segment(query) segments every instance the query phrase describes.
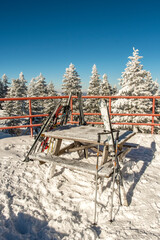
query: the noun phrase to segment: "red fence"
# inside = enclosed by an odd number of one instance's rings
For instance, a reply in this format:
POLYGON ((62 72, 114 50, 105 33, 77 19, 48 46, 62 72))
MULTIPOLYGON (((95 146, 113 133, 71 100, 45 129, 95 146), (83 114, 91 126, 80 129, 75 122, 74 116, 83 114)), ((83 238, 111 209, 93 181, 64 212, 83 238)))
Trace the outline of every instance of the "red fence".
MULTIPOLYGON (((154 127, 156 126, 160 126, 160 124, 154 122, 154 117, 159 117, 160 115, 160 114, 155 114, 155 101, 156 99, 160 99, 160 96, 84 96, 81 98, 98 98, 98 99, 102 98, 109 99, 109 110, 110 116, 115 116, 113 115, 120 116, 151 116, 152 118, 152 122, 150 123, 139 123, 117 122, 113 124, 124 125, 144 125, 151 126, 151 132, 153 135, 154 131, 154 127), (130 99, 152 99, 152 113, 150 114, 140 114, 136 113, 132 114, 126 113, 112 113, 112 109, 111 104, 112 99, 119 99, 117 98, 130 99)), ((30 128, 31 136, 33 136, 33 127, 39 126, 42 124, 32 124, 32 118, 35 117, 44 117, 48 115, 46 114, 41 114, 33 115, 32 112, 32 101, 36 100, 53 99, 57 99, 68 98, 68 96, 54 96, 52 97, 35 97, 15 98, 0 98, 0 102, 7 101, 29 101, 29 115, 21 116, 20 116, 0 117, 0 120, 27 118, 31 119, 30 120, 30 124, 28 125, 12 126, 4 127, 0 127, 1 131, 3 129, 24 128, 30 128)), ((72 96, 71 101, 71 117, 69 123, 78 123, 72 120, 74 115, 79 115, 78 113, 74 113, 73 110, 73 101, 72 103, 73 98, 77 98, 77 96, 72 96)), ((84 115, 102 115, 99 113, 84 113, 84 115)), ((90 124, 104 124, 101 122, 87 122, 90 124)))

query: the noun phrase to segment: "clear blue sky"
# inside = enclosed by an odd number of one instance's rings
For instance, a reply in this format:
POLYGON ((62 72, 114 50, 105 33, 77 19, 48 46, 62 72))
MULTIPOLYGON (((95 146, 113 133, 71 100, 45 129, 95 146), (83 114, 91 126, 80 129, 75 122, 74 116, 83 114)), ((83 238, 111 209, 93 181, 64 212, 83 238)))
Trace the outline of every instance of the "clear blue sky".
POLYGON ((41 72, 46 78, 47 83, 52 80, 55 86, 56 90, 61 88, 62 80, 65 70, 71 62, 74 64, 82 81, 83 89, 87 89, 89 84, 90 77, 93 64, 96 64, 98 71, 101 76, 106 72, 109 82, 113 85, 118 83, 117 79, 121 77, 121 73, 124 69, 128 60, 128 56, 132 55, 132 50, 133 46, 139 49, 140 53, 143 57, 142 63, 145 69, 150 70, 154 81, 157 77, 160 84, 160 0, 91 0, 42 0, 6 0, 1 2, 0 9, 0 76, 2 76, 5 72, 11 82, 11 78, 18 78, 20 71, 24 73, 25 78, 29 81, 32 77, 36 77, 41 72))

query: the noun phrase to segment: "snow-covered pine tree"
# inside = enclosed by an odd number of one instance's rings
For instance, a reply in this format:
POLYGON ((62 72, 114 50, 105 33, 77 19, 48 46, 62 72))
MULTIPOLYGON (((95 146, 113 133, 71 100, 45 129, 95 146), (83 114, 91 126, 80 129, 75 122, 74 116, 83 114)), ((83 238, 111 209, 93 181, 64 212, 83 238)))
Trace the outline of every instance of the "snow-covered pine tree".
MULTIPOLYGON (((45 112, 47 112, 47 113, 54 109, 56 105, 57 101, 56 99, 48 99, 47 101, 46 99, 45 106, 45 112)), ((47 86, 47 96, 57 96, 57 91, 56 93, 54 85, 51 81, 47 86)))
MULTIPOLYGON (((3 103, 3 108, 5 111, 5 115, 9 116, 24 115, 26 114, 26 107, 24 103, 24 101, 7 101, 3 103)), ((26 97, 27 95, 27 89, 25 85, 25 80, 24 82, 21 78, 21 81, 18 77, 18 79, 12 79, 12 83, 8 90, 7 96, 6 96, 7 98, 22 97, 26 97)), ((20 119, 12 119, 6 121, 6 125, 9 125, 7 126, 22 124, 20 123, 24 120, 20 119)), ((19 131, 13 130, 10 132, 15 133, 19 133, 17 132, 19 131)))
POLYGON ((3 96, 4 98, 7 94, 9 84, 8 80, 8 76, 7 78, 6 74, 3 74, 2 78, 3 90, 3 96))
MULTIPOLYGON (((38 93, 39 94, 37 89, 36 86, 36 82, 35 78, 32 78, 30 82, 28 87, 28 91, 27 96, 30 97, 38 97, 38 93)), ((38 101, 36 100, 32 100, 31 102, 32 110, 32 114, 34 114, 38 113, 38 101)))
MULTIPOLYGON (((124 96, 146 96, 150 95, 151 96, 155 94, 148 81, 149 73, 145 70, 143 70, 143 65, 141 65, 139 60, 143 57, 139 55, 139 50, 134 48, 133 49, 133 56, 128 57, 130 59, 125 70, 122 74, 122 78, 120 80, 120 84, 121 88, 118 93, 117 95, 124 96)), ((151 113, 152 109, 152 101, 149 99, 117 99, 113 105, 113 112, 116 113, 151 113)), ((112 121, 115 122, 141 123, 147 123, 151 122, 151 117, 145 116, 115 116, 112 121)), ((140 126, 136 127, 128 126, 124 126, 120 128, 127 128, 131 129, 136 128, 140 131, 142 131, 149 132, 151 128, 149 127, 151 126, 140 126)))
POLYGON ((0 80, 0 98, 3 98, 3 83, 1 79, 0 80))
MULTIPOLYGON (((87 93, 88 96, 96 96, 100 95, 100 82, 101 84, 100 75, 98 73, 95 63, 92 68, 92 74, 90 79, 89 86, 87 93)), ((99 105, 99 99, 92 98, 88 98, 85 102, 85 112, 88 113, 98 113, 100 112, 99 105)), ((100 116, 96 116, 97 115, 93 116, 86 116, 86 120, 90 122, 93 122, 100 121, 100 116)))
MULTIPOLYGON (((69 66, 69 68, 66 68, 66 71, 64 75, 63 76, 62 93, 64 95, 69 95, 71 91, 72 95, 77 95, 77 92, 81 92, 81 87, 82 89, 81 82, 81 81, 74 65, 71 63, 69 66)), ((77 99, 73 99, 73 112, 78 112, 78 103, 77 99)), ((75 115, 74 120, 77 120, 77 118, 75 115)), ((64 100, 63 103, 66 103, 66 100, 64 100)))
MULTIPOLYGON (((39 76, 35 78, 35 87, 36 91, 35 95, 38 97, 42 97, 47 96, 47 85, 45 79, 45 78, 42 74, 41 72, 39 76)), ((36 100, 37 104, 36 102, 37 106, 37 112, 40 113, 44 113, 45 111, 45 100, 36 100)))
MULTIPOLYGON (((158 85, 157 81, 153 81, 152 77, 150 72, 148 70, 147 75, 145 78, 146 84, 146 89, 150 90, 148 91, 152 93, 152 96, 158 96, 160 95, 159 84, 158 85)), ((155 112, 156 114, 160 114, 160 99, 156 99, 155 102, 155 112)), ((154 121, 155 123, 159 123, 160 117, 154 117, 154 121)), ((159 131, 159 127, 154 127, 155 132, 158 132, 159 131)), ((152 108, 151 106, 151 110, 152 112, 152 108)))
MULTIPOLYGON (((1 79, 0 80, 0 98, 3 98, 3 83, 1 79)), ((0 110, 2 108, 1 103, 3 102, 0 102, 0 110)))
MULTIPOLYGON (((21 97, 26 97, 27 95, 27 88, 25 84, 25 80, 19 79, 19 78, 17 79, 12 79, 12 83, 10 87, 8 88, 8 92, 6 97, 8 98, 21 97)), ((24 105, 24 101, 7 101, 3 103, 4 109, 8 116, 17 115, 24 115, 26 113, 26 109, 24 105)))
MULTIPOLYGON (((26 83, 27 85, 27 82, 25 78, 24 79, 24 75, 22 71, 19 75, 20 85, 21 96, 24 97, 28 96, 27 95, 27 93, 28 89, 26 83)), ((22 112, 24 113, 28 113, 28 108, 27 104, 28 106, 28 101, 23 101, 22 104, 22 108, 23 108, 22 112)))
POLYGON ((112 89, 112 95, 117 95, 118 91, 116 84, 115 84, 112 89))
POLYGON ((104 74, 102 78, 103 78, 101 83, 100 86, 100 95, 103 96, 111 96, 112 94, 112 88, 108 81, 108 79, 107 74, 104 74))

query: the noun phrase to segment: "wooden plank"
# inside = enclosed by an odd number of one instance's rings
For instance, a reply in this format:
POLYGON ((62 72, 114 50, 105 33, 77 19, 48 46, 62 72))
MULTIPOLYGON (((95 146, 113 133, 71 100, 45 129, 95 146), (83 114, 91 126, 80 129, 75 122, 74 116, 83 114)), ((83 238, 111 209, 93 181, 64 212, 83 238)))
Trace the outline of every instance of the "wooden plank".
POLYGON ((101 165, 105 164, 107 162, 108 156, 108 146, 104 146, 103 151, 102 157, 102 161, 101 165))
MULTIPOLYGON (((64 139, 71 140, 83 143, 97 144, 98 134, 98 133, 102 133, 104 130, 104 128, 101 128, 89 126, 68 125, 67 125, 63 126, 61 126, 52 131, 44 133, 46 137, 52 137, 60 139, 64 139)), ((120 130, 119 144, 123 144, 125 142, 135 134, 136 133, 134 133, 130 131, 126 131, 122 130, 121 132, 120 130)), ((110 134, 102 134, 101 137, 100 145, 108 145, 108 136, 110 136, 110 134)), ((116 132, 114 132, 114 137, 116 136, 116 132)))
POLYGON ((104 154, 103 153, 103 151, 99 150, 99 152, 97 148, 98 147, 91 147, 92 150, 97 153, 98 151, 100 155, 104 154))
POLYGON ((74 147, 75 145, 76 144, 72 143, 71 144, 64 147, 60 150, 59 151, 57 155, 59 156, 66 152, 69 152, 69 149, 74 147))
MULTIPOLYGON (((53 164, 68 168, 74 170, 83 171, 81 172, 89 173, 95 175, 96 173, 96 165, 80 161, 68 159, 56 156, 49 156, 43 153, 38 153, 40 154, 34 154, 29 156, 29 158, 34 160, 46 162, 50 162, 53 164)), ((113 172, 112 168, 113 164, 108 163, 103 166, 102 165, 98 171, 98 175, 104 177, 109 177, 111 173, 112 172, 113 172)))
POLYGON ((121 151, 118 153, 119 162, 120 160, 121 162, 126 155, 127 154, 130 152, 131 148, 126 148, 128 147, 125 148, 121 151))
POLYGON ((122 145, 127 141, 133 136, 137 133, 130 131, 126 131, 122 133, 121 131, 120 134, 118 144, 119 146, 122 145))
MULTIPOLYGON (((104 129, 90 126, 85 126, 69 125, 65 125, 67 126, 63 126, 56 128, 57 129, 51 132, 45 132, 45 136, 51 137, 51 136, 56 138, 63 139, 78 141, 78 142, 91 143, 97 144, 98 135, 97 134, 101 132, 103 132, 104 129)), ((101 137, 101 145, 107 144, 106 143, 106 135, 101 137)))
POLYGON ((60 146, 61 148, 62 139, 56 139, 55 142, 55 147, 53 151, 53 154, 57 156, 59 154, 60 146))
POLYGON ((79 151, 80 150, 84 150, 92 147, 96 145, 94 144, 87 144, 89 145, 85 145, 77 147, 76 147, 69 149, 69 152, 79 151))
POLYGON ((139 144, 131 143, 126 142, 126 143, 123 144, 123 147, 134 148, 138 148, 139 146, 139 144))
POLYGON ((108 162, 101 166, 101 168, 99 168, 98 173, 99 176, 107 177, 107 178, 111 176, 113 172, 113 164, 111 160, 110 162, 108 162))

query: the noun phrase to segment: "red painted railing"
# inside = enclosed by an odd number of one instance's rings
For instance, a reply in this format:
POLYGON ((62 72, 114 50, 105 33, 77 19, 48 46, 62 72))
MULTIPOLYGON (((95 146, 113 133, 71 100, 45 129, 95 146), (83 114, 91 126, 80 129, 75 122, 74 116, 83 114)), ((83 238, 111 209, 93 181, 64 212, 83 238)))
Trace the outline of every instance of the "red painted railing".
MULTIPOLYGON (((154 117, 160 117, 160 114, 155 114, 155 101, 156 99, 160 99, 160 96, 82 96, 82 98, 98 98, 98 99, 102 98, 109 99, 109 110, 110 116, 151 116, 152 118, 152 122, 150 123, 138 123, 128 122, 130 123, 124 122, 117 122, 112 124, 125 125, 144 125, 151 126, 151 132, 153 135, 154 131, 154 127, 156 126, 160 126, 160 124, 154 122, 154 117), (111 103, 112 99, 119 99, 117 98, 130 99, 152 99, 152 114, 142 114, 136 113, 132 114, 126 113, 112 113, 111 110, 112 110, 111 103)), ((30 120, 30 124, 28 125, 12 126, 4 127, 0 127, 1 131, 3 129, 24 128, 30 128, 31 136, 33 136, 33 127, 39 126, 42 124, 32 124, 32 118, 35 117, 44 117, 48 115, 46 114, 39 114, 33 115, 32 112, 32 101, 36 100, 53 99, 57 99, 68 98, 68 96, 53 96, 51 97, 35 97, 15 98, 0 98, 0 102, 7 101, 29 101, 29 115, 21 116, 20 116, 0 117, 0 120, 27 118, 31 119, 30 120)), ((73 116, 75 115, 79 115, 79 113, 74 113, 73 110, 73 98, 77 98, 77 96, 72 96, 70 105, 71 109, 71 117, 69 122, 72 124, 78 122, 73 121, 73 116)), ((84 113, 84 115, 102 115, 99 113, 84 113)), ((101 122, 87 122, 90 124, 104 124, 101 122)))

